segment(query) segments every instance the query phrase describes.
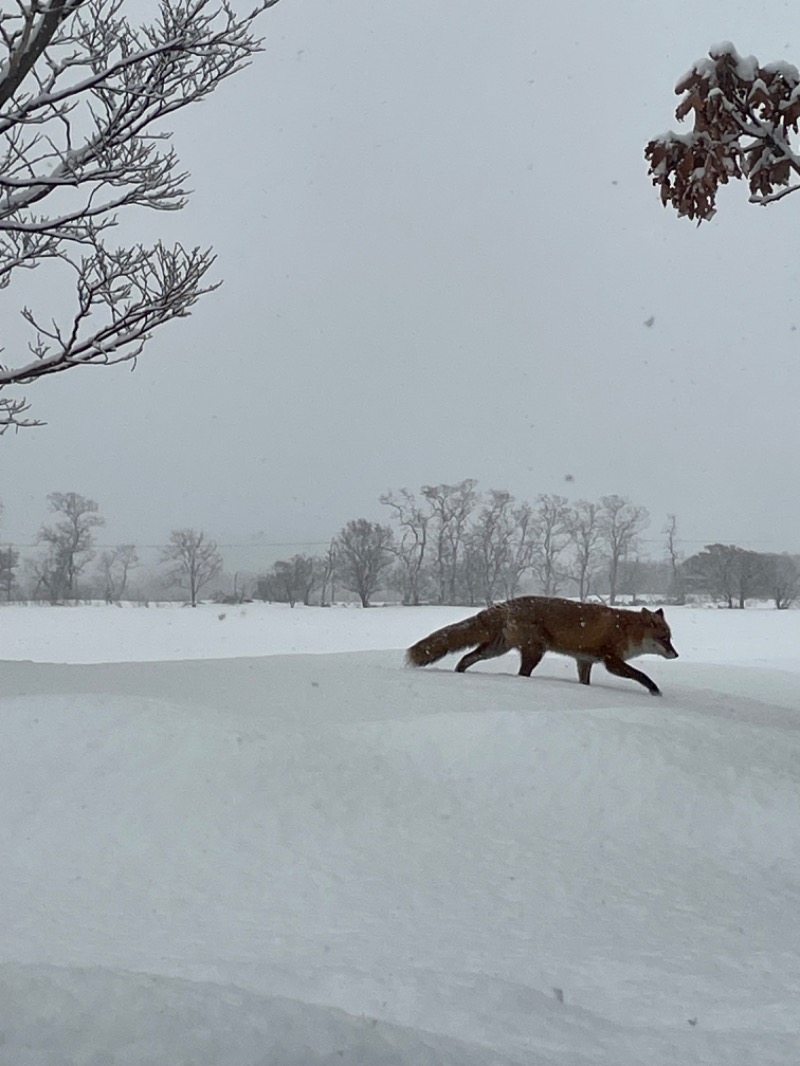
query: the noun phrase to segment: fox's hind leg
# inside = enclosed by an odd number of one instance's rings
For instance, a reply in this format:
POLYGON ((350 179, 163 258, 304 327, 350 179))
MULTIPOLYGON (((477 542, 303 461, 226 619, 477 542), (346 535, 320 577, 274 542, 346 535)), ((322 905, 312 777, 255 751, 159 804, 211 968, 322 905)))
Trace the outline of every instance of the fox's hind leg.
POLYGON ((510 650, 508 646, 501 636, 481 644, 471 652, 461 658, 455 668, 456 672, 464 672, 471 666, 480 661, 501 656, 510 650))
POLYGON ((593 663, 591 660, 579 660, 577 662, 577 666, 579 682, 584 685, 590 685, 590 676, 593 663))

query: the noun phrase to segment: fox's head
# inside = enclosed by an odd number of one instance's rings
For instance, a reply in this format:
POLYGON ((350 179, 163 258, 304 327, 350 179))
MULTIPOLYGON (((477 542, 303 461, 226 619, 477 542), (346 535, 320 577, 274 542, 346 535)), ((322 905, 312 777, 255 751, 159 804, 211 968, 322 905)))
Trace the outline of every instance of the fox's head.
POLYGON ((660 655, 668 659, 678 658, 678 653, 672 645, 670 628, 665 619, 662 608, 652 611, 642 607, 641 616, 646 628, 645 644, 649 653, 660 655))

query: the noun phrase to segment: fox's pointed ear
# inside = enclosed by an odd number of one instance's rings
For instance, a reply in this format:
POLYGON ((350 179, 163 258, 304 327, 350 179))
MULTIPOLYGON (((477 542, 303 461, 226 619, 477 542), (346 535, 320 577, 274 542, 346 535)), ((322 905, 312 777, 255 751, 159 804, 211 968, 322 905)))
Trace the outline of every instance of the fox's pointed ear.
POLYGON ((641 613, 642 617, 646 619, 650 617, 652 613, 647 608, 643 607, 642 606, 641 613))
POLYGON ((664 618, 664 613, 663 608, 658 608, 654 613, 655 615, 659 617, 663 620, 664 618))

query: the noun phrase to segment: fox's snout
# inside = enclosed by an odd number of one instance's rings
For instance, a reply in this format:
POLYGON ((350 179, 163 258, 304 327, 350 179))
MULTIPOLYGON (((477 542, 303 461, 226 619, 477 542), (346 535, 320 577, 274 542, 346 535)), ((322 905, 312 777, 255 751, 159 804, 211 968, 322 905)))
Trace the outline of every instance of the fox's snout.
POLYGON ((679 657, 679 654, 673 645, 669 637, 662 637, 660 641, 662 648, 662 653, 663 657, 669 659, 675 659, 679 657))

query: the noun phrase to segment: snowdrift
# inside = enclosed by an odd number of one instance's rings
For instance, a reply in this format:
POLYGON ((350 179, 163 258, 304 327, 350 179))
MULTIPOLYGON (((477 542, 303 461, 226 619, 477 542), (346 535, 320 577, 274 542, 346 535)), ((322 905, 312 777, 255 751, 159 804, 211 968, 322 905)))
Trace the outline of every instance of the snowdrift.
POLYGON ((590 689, 576 684, 573 662, 547 657, 531 679, 517 678, 512 655, 457 676, 448 662, 421 672, 402 667, 402 647, 465 611, 391 609, 357 612, 250 608, 230 619, 210 612, 10 609, 2 614, 16 660, 3 663, 0 900, 6 921, 0 956, 0 1064, 171 1063, 290 1066, 295 1063, 437 1064, 790 1064, 797 1059, 800 938, 793 916, 800 889, 800 655, 800 612, 669 612, 680 661, 648 660, 647 668, 666 694, 660 700, 600 671, 590 689), (135 626, 156 627, 141 643, 160 648, 162 661, 136 662, 135 626), (229 658, 177 659, 194 637, 198 655, 212 653, 215 634, 229 658), (232 657, 236 645, 250 651, 256 642, 284 654, 232 657), (92 652, 129 661, 89 662, 92 652))

